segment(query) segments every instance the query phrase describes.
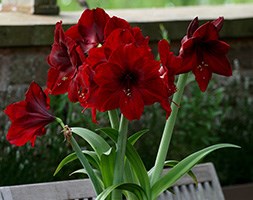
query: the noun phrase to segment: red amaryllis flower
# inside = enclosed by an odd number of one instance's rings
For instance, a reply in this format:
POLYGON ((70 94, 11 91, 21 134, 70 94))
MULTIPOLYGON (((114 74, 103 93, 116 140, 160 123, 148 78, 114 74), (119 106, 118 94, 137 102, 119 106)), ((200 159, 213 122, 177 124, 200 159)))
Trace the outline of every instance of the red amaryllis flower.
MULTIPOLYGON (((198 17, 195 17, 191 22, 188 27, 187 29, 187 33, 185 37, 183 38, 181 42, 182 44, 188 39, 192 37, 194 32, 199 28, 199 22, 198 17)), ((217 18, 218 19, 212 21, 211 23, 215 26, 218 32, 220 31, 223 25, 224 19, 224 17, 221 17, 217 18)))
POLYGON ((78 97, 76 85, 78 85, 77 80, 78 68, 86 59, 83 53, 81 48, 76 43, 76 42, 65 34, 62 28, 61 22, 57 22, 55 30, 54 41, 50 55, 48 57, 48 64, 50 65, 50 69, 48 70, 47 83, 47 91, 49 94, 56 95, 63 94, 67 92, 69 97, 70 101, 74 102, 78 101, 78 97))
POLYGON ((34 146, 35 140, 37 136, 45 135, 45 126, 55 120, 55 117, 51 114, 50 114, 48 110, 49 106, 47 103, 48 102, 47 97, 41 88, 36 82, 32 82, 26 94, 26 97, 24 101, 17 102, 9 105, 4 111, 7 114, 11 121, 11 125, 8 131, 7 140, 12 144, 19 146, 21 146, 30 141, 32 146, 34 146))
POLYGON ((231 66, 226 56, 230 47, 227 43, 219 40, 218 32, 221 28, 223 19, 219 18, 212 22, 208 22, 196 29, 197 25, 192 24, 192 28, 188 29, 188 30, 192 29, 187 37, 183 39, 180 55, 182 56, 183 60, 182 62, 181 73, 187 72, 192 70, 195 76, 196 81, 197 81, 201 91, 205 91, 212 76, 212 73, 214 73, 225 76, 232 76, 232 71, 231 66), (195 30, 193 33, 194 28, 195 30))
POLYGON ((91 9, 86 9, 82 14, 79 20, 77 25, 72 26, 71 28, 66 31, 66 35, 70 37, 76 41, 81 47, 84 53, 87 53, 91 48, 96 47, 100 44, 103 44, 105 39, 104 34, 104 30, 107 22, 110 18, 108 14, 102 9, 101 8, 91 9))
POLYGON ((164 80, 166 85, 167 85, 169 96, 170 96, 176 92, 176 87, 174 84, 174 79, 175 75, 179 73, 181 66, 181 62, 182 60, 180 56, 175 56, 173 52, 170 51, 170 46, 167 40, 163 39, 164 40, 159 41, 158 46, 158 50, 161 62, 161 66, 160 71, 161 75, 164 80))
POLYGON ((48 63, 50 66, 50 68, 48 72, 47 83, 47 87, 50 91, 50 93, 54 95, 63 94, 67 92, 68 91, 68 87, 75 74, 77 70, 78 60, 79 59, 76 50, 76 45, 75 41, 68 37, 66 37, 62 28, 61 21, 56 24, 55 30, 54 41, 50 55, 48 57, 48 63))
POLYGON ((119 108, 125 117, 130 120, 139 119, 143 111, 145 105, 150 105, 156 102, 161 102, 168 113, 170 110, 166 88, 160 76, 159 71, 160 67, 159 63, 150 57, 150 51, 142 47, 137 47, 133 44, 129 44, 120 47, 114 51, 112 53, 107 63, 100 64, 96 67, 94 79, 98 86, 98 97, 96 101, 97 110, 105 111, 119 108))

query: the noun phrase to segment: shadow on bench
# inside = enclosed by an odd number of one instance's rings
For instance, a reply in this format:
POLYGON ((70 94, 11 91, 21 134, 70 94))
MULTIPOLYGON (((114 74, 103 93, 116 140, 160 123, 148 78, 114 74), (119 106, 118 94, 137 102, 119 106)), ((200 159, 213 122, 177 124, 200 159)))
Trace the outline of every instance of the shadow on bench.
MULTIPOLYGON (((92 185, 88 179, 83 180, 76 180, 44 183, 23 185, 4 187, 0 187, 0 200, 91 200, 95 199, 95 194, 93 191, 92 185)), ((212 163, 207 163, 205 164, 200 164, 194 167, 193 170, 198 180, 198 185, 196 186, 193 181, 192 178, 187 175, 183 177, 173 186, 174 194, 173 194, 168 191, 164 192, 159 198, 159 200, 224 200, 224 198, 218 178, 214 167, 212 163)))

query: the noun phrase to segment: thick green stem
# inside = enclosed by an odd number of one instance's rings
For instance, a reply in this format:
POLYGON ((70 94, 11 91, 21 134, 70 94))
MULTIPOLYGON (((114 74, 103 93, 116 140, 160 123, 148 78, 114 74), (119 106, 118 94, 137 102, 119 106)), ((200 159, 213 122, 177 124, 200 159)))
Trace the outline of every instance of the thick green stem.
MULTIPOLYGON (((126 149, 127 139, 128 125, 128 121, 122 114, 119 127, 119 133, 117 141, 117 146, 116 159, 114 173, 114 177, 113 184, 118 184, 123 182, 124 168, 124 162, 126 149)), ((112 199, 115 200, 121 200, 122 198, 122 193, 119 191, 114 191, 112 194, 112 199)))
MULTIPOLYGON (((80 147, 73 136, 70 133, 68 140, 69 138, 70 144, 71 142, 72 147, 76 154, 79 160, 86 171, 93 185, 95 191, 97 195, 101 193, 102 192, 102 188, 97 177, 87 159, 83 153, 80 147)), ((67 125, 66 127, 60 118, 56 118, 56 121, 60 124, 63 129, 64 133, 66 131, 69 131, 67 125)))
POLYGON ((117 130, 119 129, 119 118, 117 110, 111 110, 109 111, 108 112, 109 118, 111 125, 111 127, 117 130))
POLYGON ((159 178, 162 172, 166 158, 170 143, 173 131, 177 116, 178 111, 186 82, 187 81, 188 73, 184 74, 180 74, 177 84, 177 89, 178 91, 174 94, 171 107, 172 111, 170 116, 167 120, 165 125, 164 130, 162 137, 157 155, 153 173, 152 172, 151 179, 151 184, 153 185, 159 178))

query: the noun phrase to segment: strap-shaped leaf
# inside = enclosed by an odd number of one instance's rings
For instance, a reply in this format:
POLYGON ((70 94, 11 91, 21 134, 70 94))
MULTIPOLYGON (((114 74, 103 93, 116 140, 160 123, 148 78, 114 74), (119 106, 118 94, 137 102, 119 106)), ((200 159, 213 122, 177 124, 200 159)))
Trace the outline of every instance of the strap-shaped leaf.
MULTIPOLYGON (((173 167, 180 162, 176 160, 168 160, 167 162, 166 160, 164 166, 167 167, 173 167)), ((190 170, 187 174, 192 178, 195 184, 197 184, 197 179, 194 173, 190 170)), ((154 169, 155 168, 151 168, 148 173, 149 177, 150 177, 154 169)), ((169 188, 166 189, 169 190, 169 188)))
MULTIPOLYGON (((76 153, 74 153, 76 152, 72 153, 65 157, 59 164, 56 169, 54 173, 54 176, 66 165, 71 162, 77 159, 78 159, 76 153)), ((89 161, 94 167, 98 169, 99 165, 99 160, 95 152, 91 151, 83 150, 85 151, 82 151, 86 156, 89 161)))
POLYGON ((168 188, 172 186, 175 182, 190 170, 203 158, 207 155, 213 151, 221 148, 230 147, 239 148, 239 146, 231 144, 216 144, 218 145, 213 145, 192 154, 181 161, 175 166, 165 175, 158 180, 153 186, 151 190, 152 195, 152 199, 154 199, 157 197, 168 188))
POLYGON ((100 169, 102 177, 103 182, 105 187, 112 185, 113 181, 114 172, 115 160, 115 154, 116 156, 115 150, 111 148, 110 150, 101 155, 101 160, 100 169))
MULTIPOLYGON (((94 170, 94 172, 96 175, 98 179, 98 180, 103 187, 104 185, 104 184, 101 179, 101 176, 100 171, 96 170, 94 170)), ((71 173, 70 176, 72 176, 74 174, 80 173, 88 175, 86 170, 82 168, 82 169, 77 170, 71 173)))
MULTIPOLYGON (((88 175, 86 170, 82 168, 83 169, 79 169, 75 171, 68 175, 71 176, 74 174, 79 174, 77 173, 82 174, 88 175)), ((101 182, 102 182, 101 179, 101 175, 99 171, 98 170, 94 170, 95 174, 96 174, 100 181, 101 182)))
POLYGON ((70 137, 70 142, 73 149, 75 151, 78 158, 80 162, 86 171, 88 176, 89 177, 91 181, 93 186, 96 193, 96 194, 100 194, 102 191, 103 186, 99 180, 99 179, 96 175, 94 169, 93 169, 85 155, 83 153, 80 147, 73 136, 70 137))
POLYGON ((145 191, 144 192, 143 188, 136 184, 130 183, 123 183, 121 184, 113 185, 107 188, 101 193, 97 196, 96 200, 105 200, 111 193, 113 191, 116 189, 118 189, 128 191, 134 194, 138 200, 148 200, 145 191))
MULTIPOLYGON (((167 160, 169 161, 165 161, 165 165, 163 166, 168 167, 174 167, 177 163, 178 165, 179 161, 173 160, 167 160)), ((191 177, 196 185, 197 185, 198 181, 197 182, 197 178, 191 169, 187 174, 191 177)))
POLYGON ((128 138, 128 141, 133 145, 137 142, 139 138, 143 136, 143 135, 149 131, 148 129, 144 129, 144 130, 139 131, 135 133, 128 138))
POLYGON ((132 183, 139 183, 138 178, 136 174, 132 168, 132 166, 127 158, 125 161, 125 169, 124 167, 125 171, 125 179, 123 179, 127 182, 132 183))
POLYGON ((92 131, 91 131, 87 129, 78 127, 73 127, 75 128, 71 128, 72 132, 80 136, 81 137, 90 144, 90 145, 97 154, 99 158, 103 153, 108 151, 110 148, 109 144, 100 136, 92 131))
MULTIPOLYGON (((139 182, 141 186, 147 193, 149 196, 150 187, 150 183, 146 168, 145 167, 139 155, 132 145, 131 145, 129 141, 127 142, 126 151, 126 156, 135 172, 135 173, 138 178, 139 182)), ((107 135, 115 142, 117 141, 118 131, 114 129, 110 128, 100 128, 102 129, 98 129, 107 135)))

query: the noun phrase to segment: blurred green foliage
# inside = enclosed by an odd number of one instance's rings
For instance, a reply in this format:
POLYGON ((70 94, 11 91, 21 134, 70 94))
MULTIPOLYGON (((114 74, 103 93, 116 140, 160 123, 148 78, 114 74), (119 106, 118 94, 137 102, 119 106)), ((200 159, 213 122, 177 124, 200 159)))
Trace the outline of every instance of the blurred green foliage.
MULTIPOLYGON (((137 8, 158 7, 168 7, 179 6, 200 5, 213 5, 222 4, 243 3, 252 3, 252 0, 155 0, 157 1, 151 0, 87 0, 88 5, 90 8, 101 7, 106 9, 125 8, 137 8)), ((67 11, 82 10, 83 8, 79 6, 78 0, 58 0, 58 4, 59 4, 62 11, 67 11)))

